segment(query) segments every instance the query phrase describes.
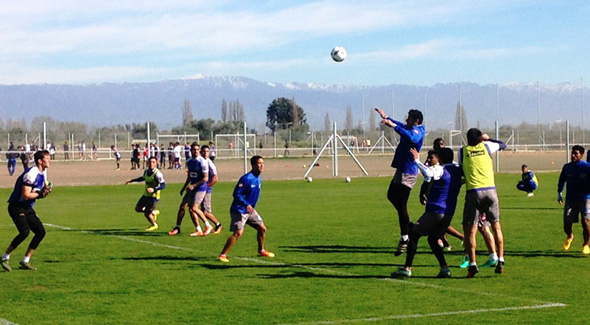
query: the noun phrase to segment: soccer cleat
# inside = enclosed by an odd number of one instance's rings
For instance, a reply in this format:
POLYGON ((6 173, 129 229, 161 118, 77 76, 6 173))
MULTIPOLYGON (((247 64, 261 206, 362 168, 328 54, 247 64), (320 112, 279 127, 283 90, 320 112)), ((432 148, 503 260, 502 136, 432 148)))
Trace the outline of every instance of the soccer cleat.
POLYGON ((159 226, 157 225, 159 224, 155 224, 151 226, 146 229, 145 231, 153 231, 157 230, 159 226))
POLYGON ((154 220, 157 220, 158 216, 159 216, 160 212, 159 210, 153 210, 152 212, 154 216, 154 220))
POLYGON ((271 258, 275 257, 275 254, 269 251, 265 250, 264 251, 258 252, 258 256, 267 257, 271 258))
POLYGON ((461 268, 468 268, 469 266, 469 259, 466 255, 465 257, 464 255, 462 263, 458 266, 461 268))
POLYGON ((437 278, 449 278, 451 277, 451 273, 449 269, 443 269, 445 270, 441 270, 436 277, 437 278))
POLYGON ((9 260, 7 259, 3 260, 2 260, 1 264, 3 269, 9 272, 13 270, 12 269, 9 263, 9 260))
POLYGON ((190 236, 193 237, 200 237, 205 236, 203 232, 201 231, 195 231, 191 233, 190 236))
POLYGON ((171 236, 173 236, 181 233, 181 232, 180 228, 176 227, 169 232, 167 233, 171 236))
POLYGON ((398 244, 397 249, 394 253, 394 256, 398 256, 404 253, 406 250, 408 246, 409 240, 400 240, 398 244))
POLYGON ((495 260, 491 258, 489 258, 485 263, 481 265, 481 268, 488 268, 496 266, 498 262, 498 260, 495 260))
POLYGON ((588 245, 583 245, 582 253, 586 255, 590 254, 590 246, 588 245))
POLYGON ((574 236, 572 233, 571 237, 567 237, 564 242, 563 245, 563 249, 564 251, 568 251, 570 248, 574 238, 574 236))
POLYGON ((391 277, 397 278, 401 278, 403 279, 412 277, 411 276, 411 270, 405 268, 405 267, 401 267, 399 268, 391 274, 391 277))
POLYGON ((526 195, 529 197, 533 197, 534 195, 534 193, 532 192, 530 192, 526 195))
POLYGON ((502 274, 503 272, 503 268, 504 262, 500 261, 498 261, 498 262, 495 269, 495 273, 498 274, 502 274))
POLYGON ((218 256, 218 260, 222 262, 227 263, 229 262, 229 259, 228 259, 226 254, 221 254, 218 256))
POLYGON ((466 278, 473 278, 479 271, 477 266, 475 265, 470 265, 468 268, 468 270, 466 278))
POLYGON ((214 234, 220 234, 223 228, 222 224, 220 223, 217 225, 216 225, 215 229, 214 234))
POLYGON ((213 227, 211 226, 206 226, 204 233, 203 231, 204 235, 205 236, 206 236, 210 234, 213 229, 213 227))
POLYGON ((19 269, 28 270, 37 270, 37 268, 29 264, 31 263, 21 261, 20 263, 19 261, 19 269))

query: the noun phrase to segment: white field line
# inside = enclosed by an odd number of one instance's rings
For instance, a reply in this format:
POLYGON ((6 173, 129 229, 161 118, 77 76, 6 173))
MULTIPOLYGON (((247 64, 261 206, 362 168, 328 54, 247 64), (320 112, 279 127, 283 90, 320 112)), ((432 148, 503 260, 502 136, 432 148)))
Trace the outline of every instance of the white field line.
POLYGON ((509 307, 501 308, 480 309, 457 311, 441 312, 437 313, 417 314, 394 315, 379 317, 375 317, 359 319, 352 319, 328 321, 306 322, 288 324, 288 323, 280 325, 327 325, 351 323, 366 322, 373 322, 390 320, 435 317, 456 315, 465 314, 472 314, 496 312, 502 312, 520 310, 526 310, 561 307, 565 307, 567 305, 560 303, 547 303, 547 304, 524 306, 509 307))
POLYGON ((19 325, 16 323, 14 323, 2 318, 0 318, 0 325, 19 325))
MULTIPOLYGON (((461 288, 451 287, 419 282, 392 278, 384 277, 375 279, 379 280, 399 283, 401 284, 445 290, 449 290, 469 294, 488 296, 500 297, 523 300, 535 303, 535 305, 530 306, 512 307, 493 309, 480 309, 472 311, 460 311, 430 314, 413 314, 422 316, 403 315, 393 316, 386 316, 391 318, 380 318, 374 320, 403 318, 422 317, 427 317, 439 315, 451 315, 454 313, 463 314, 471 312, 474 313, 489 312, 499 310, 530 309, 534 309, 566 306, 566 304, 540 301, 534 299, 515 297, 505 295, 498 293, 494 293, 479 291, 475 291, 461 288)), ((280 266, 286 266, 299 268, 344 276, 358 276, 358 274, 349 273, 331 269, 294 264, 288 264, 253 258, 239 257, 231 257, 234 259, 269 265, 280 266)), ((185 251, 203 253, 195 249, 152 242, 150 241, 119 235, 105 235, 124 240, 159 247, 185 251)), ((63 226, 45 223, 47 226, 67 231, 75 231, 87 234, 96 234, 90 231, 82 230, 82 231, 63 226)), ((333 324, 330 322, 322 323, 300 323, 303 324, 333 324)))

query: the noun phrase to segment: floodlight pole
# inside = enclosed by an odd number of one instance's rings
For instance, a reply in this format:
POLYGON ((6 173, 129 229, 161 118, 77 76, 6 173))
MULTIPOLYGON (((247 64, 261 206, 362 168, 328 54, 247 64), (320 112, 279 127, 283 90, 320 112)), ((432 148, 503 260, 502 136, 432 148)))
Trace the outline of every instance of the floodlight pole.
MULTIPOLYGON (((244 123, 244 130, 243 128, 244 134, 244 173, 245 175, 248 171, 247 160, 247 147, 246 143, 247 139, 247 126, 245 120, 244 123)), ((236 140, 236 144, 237 146, 237 142, 236 140)))

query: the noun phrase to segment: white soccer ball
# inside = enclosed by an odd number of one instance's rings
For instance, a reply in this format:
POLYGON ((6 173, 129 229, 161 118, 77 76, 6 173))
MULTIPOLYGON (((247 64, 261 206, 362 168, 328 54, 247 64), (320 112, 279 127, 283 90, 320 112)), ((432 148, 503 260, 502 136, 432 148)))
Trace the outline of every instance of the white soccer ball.
POLYGON ((306 178, 307 182, 312 182, 313 181, 312 177, 308 177, 306 178))
POLYGON ((348 184, 349 183, 351 182, 351 178, 350 177, 346 177, 345 180, 348 184))
POLYGON ((332 49, 331 54, 332 59, 337 62, 341 62, 346 58, 347 54, 346 49, 342 47, 338 46, 337 46, 332 49))

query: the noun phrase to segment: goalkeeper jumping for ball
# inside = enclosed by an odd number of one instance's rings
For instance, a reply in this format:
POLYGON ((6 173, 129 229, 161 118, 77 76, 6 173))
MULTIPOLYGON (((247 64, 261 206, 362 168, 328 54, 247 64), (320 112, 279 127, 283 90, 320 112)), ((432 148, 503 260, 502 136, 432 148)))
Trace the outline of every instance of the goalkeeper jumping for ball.
POLYGON ((46 150, 36 151, 34 155, 35 166, 26 169, 18 178, 15 184, 14 189, 8 201, 8 211, 19 233, 12 241, 1 258, 1 266, 7 271, 11 271, 12 269, 9 263, 10 255, 28 236, 31 230, 35 234, 29 245, 24 257, 19 264, 19 269, 32 270, 38 269, 30 265, 30 260, 33 254, 46 234, 44 226, 34 209, 35 200, 47 197, 51 191, 51 184, 47 179, 47 170, 50 164, 50 153, 46 150))

